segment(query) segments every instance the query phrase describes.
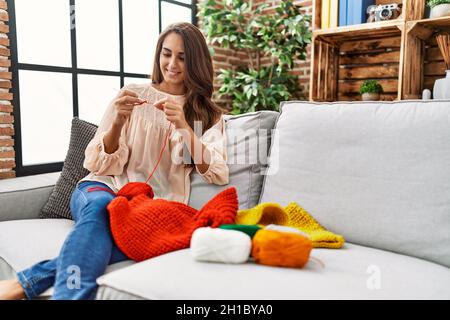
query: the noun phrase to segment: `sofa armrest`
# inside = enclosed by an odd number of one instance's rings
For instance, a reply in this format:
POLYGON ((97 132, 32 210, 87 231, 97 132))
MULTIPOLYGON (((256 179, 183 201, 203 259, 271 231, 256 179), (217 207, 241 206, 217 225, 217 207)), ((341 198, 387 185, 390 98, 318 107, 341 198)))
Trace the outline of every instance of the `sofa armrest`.
POLYGON ((60 175, 60 171, 54 173, 50 173, 0 180, 0 221, 27 219, 37 219, 43 207, 47 201, 60 175))

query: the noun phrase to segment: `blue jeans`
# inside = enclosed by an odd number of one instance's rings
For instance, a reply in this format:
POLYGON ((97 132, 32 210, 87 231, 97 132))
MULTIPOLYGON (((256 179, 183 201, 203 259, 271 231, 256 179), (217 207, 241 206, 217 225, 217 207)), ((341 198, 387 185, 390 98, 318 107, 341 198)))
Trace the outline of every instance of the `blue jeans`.
POLYGON ((97 289, 96 279, 104 273, 108 265, 129 259, 115 246, 110 230, 109 219, 106 207, 115 196, 107 191, 98 191, 88 192, 87 188, 98 187, 108 188, 105 184, 92 181, 84 181, 75 188, 70 201, 70 210, 76 223, 73 229, 65 240, 58 257, 38 263, 27 269, 17 273, 18 279, 24 289, 27 298, 31 299, 39 295, 47 289, 54 285, 54 293, 52 299, 63 300, 76 299, 94 299, 97 289))

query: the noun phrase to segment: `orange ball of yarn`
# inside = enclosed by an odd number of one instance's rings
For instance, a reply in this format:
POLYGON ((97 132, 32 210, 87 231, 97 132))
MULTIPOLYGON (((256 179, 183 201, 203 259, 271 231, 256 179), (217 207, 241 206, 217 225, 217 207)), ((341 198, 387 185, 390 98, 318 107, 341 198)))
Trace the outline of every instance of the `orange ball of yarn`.
POLYGON ((265 265, 285 267, 301 268, 308 262, 311 250, 313 248, 311 240, 301 235, 293 233, 282 232, 271 230, 258 230, 252 240, 252 250, 251 254, 257 263, 265 265))

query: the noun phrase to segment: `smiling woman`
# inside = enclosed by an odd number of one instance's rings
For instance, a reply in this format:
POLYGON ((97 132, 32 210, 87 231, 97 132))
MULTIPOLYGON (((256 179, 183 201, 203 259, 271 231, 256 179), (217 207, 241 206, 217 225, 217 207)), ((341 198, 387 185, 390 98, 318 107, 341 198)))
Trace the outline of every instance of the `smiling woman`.
POLYGON ((94 137, 85 150, 84 166, 90 173, 78 182, 71 196, 70 211, 76 223, 73 230, 66 239, 58 256, 51 260, 43 261, 17 273, 18 281, 0 282, 0 299, 33 298, 54 285, 53 299, 94 299, 97 287, 96 279, 103 274, 108 265, 128 259, 112 238, 107 207, 121 190, 137 185, 149 187, 156 198, 188 204, 190 192, 190 175, 194 168, 207 183, 221 185, 228 184, 229 172, 227 164, 225 124, 221 109, 212 102, 214 75, 212 61, 205 39, 197 27, 189 23, 176 23, 167 27, 159 37, 156 48, 152 83, 126 85, 114 98, 107 108, 94 137), (67 284, 74 276, 66 271, 72 266, 77 266, 79 287, 68 289, 67 284), (201 129, 194 131, 198 123, 201 129))

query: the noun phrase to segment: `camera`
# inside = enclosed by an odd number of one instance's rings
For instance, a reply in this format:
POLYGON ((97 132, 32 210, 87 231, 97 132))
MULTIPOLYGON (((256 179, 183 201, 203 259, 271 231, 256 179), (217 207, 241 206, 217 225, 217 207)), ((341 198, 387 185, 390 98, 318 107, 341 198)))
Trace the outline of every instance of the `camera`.
POLYGON ((367 13, 369 16, 367 22, 373 22, 389 20, 396 19, 401 15, 401 6, 395 3, 391 4, 381 5, 372 5, 367 8, 367 13))

